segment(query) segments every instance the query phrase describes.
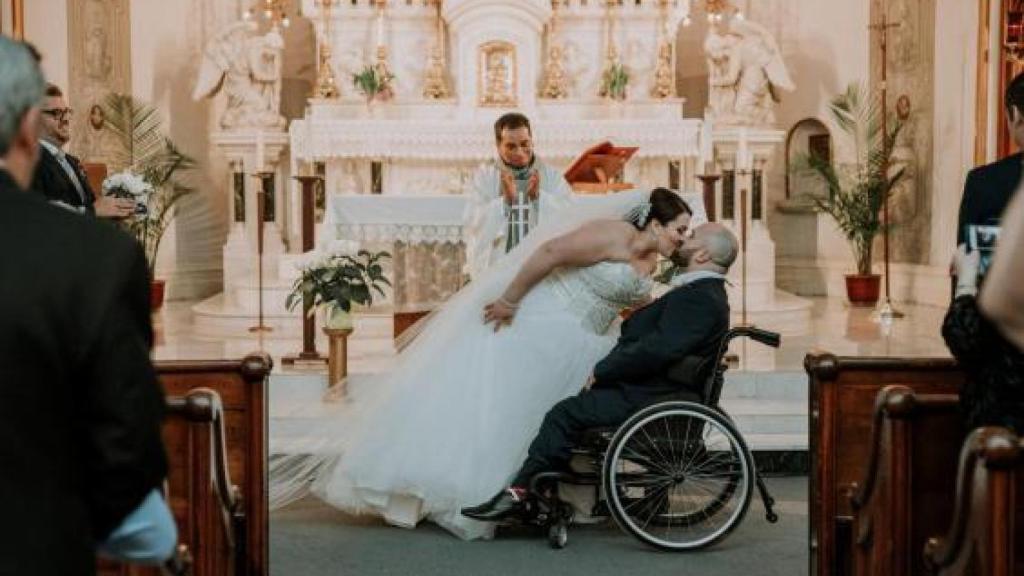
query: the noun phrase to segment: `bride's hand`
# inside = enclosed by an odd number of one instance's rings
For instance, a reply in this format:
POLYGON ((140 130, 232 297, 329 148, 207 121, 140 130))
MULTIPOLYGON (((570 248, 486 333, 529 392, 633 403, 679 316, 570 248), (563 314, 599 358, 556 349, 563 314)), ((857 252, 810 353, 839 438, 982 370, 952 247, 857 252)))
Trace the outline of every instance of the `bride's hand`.
POLYGON ((484 325, 494 322, 494 331, 496 332, 502 327, 511 324, 517 310, 518 306, 510 303, 501 298, 484 306, 484 325))

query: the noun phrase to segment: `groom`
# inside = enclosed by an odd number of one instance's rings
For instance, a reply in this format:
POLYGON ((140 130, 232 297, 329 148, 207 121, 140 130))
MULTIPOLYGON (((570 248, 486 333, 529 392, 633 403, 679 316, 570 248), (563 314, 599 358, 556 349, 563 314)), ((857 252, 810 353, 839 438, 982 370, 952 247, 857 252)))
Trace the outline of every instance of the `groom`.
POLYGON ((680 271, 672 280, 673 289, 647 306, 635 312, 622 326, 621 336, 612 351, 595 366, 589 389, 558 403, 546 415, 539 432, 530 446, 526 460, 510 485, 484 504, 462 509, 462 515, 482 521, 496 521, 515 515, 522 510, 530 478, 541 472, 567 469, 574 441, 581 432, 588 428, 619 425, 635 412, 668 394, 688 392, 700 397, 704 382, 681 382, 668 376, 670 368, 689 356, 706 357, 714 354, 729 325, 729 306, 724 285, 725 275, 737 256, 738 246, 734 234, 718 223, 708 223, 696 228, 692 236, 686 239, 673 258, 680 271))

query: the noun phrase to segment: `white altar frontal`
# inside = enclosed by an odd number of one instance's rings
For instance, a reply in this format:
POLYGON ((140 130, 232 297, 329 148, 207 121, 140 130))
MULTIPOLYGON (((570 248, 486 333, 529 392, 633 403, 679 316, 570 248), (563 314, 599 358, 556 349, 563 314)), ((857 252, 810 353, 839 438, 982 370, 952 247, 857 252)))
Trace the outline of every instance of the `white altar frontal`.
MULTIPOLYGON (((714 194, 718 219, 747 238, 745 253, 732 272, 734 310, 744 301, 749 321, 773 323, 790 333, 805 330, 811 305, 775 289, 774 247, 768 235, 763 170, 783 134, 729 108, 740 101, 770 106, 770 100, 739 92, 738 86, 715 86, 715 125, 700 117, 686 117, 685 101, 675 96, 675 31, 689 15, 688 0, 589 1, 509 0, 301 0, 301 14, 314 22, 318 79, 303 117, 290 122, 285 139, 256 140, 268 130, 234 131, 218 140, 237 175, 255 163, 275 172, 271 217, 265 219, 263 299, 268 322, 286 334, 298 333, 301 314, 284 310, 283 302, 296 272, 292 264, 301 250, 301 193, 293 174, 323 174, 326 198, 318 208, 328 220, 317 225, 317 243, 340 236, 358 240, 368 248, 392 251, 393 292, 374 306, 375 313, 435 307, 463 284, 464 249, 461 234, 463 196, 471 173, 496 157, 493 122, 505 112, 518 111, 530 118, 536 156, 561 171, 585 149, 601 141, 638 148, 622 178, 640 188, 671 187, 696 195, 700 189, 697 175, 709 171, 725 174, 714 194)), ((248 177, 235 195, 231 234, 224 252, 225 293, 193 307, 197 327, 216 331, 240 329, 256 315, 254 180, 248 177)), ((729 31, 738 45, 750 38, 771 45, 748 26, 729 31)), ((711 58, 703 53, 679 57, 711 58)))

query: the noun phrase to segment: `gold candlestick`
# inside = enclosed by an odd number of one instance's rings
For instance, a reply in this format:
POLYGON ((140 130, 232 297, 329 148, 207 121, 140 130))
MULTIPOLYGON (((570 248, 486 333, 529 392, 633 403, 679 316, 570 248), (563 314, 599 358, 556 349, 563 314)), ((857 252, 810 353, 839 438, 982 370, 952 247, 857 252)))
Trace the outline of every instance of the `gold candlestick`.
POLYGON ((436 8, 436 44, 432 49, 430 55, 424 83, 423 96, 428 99, 445 99, 451 97, 446 80, 447 73, 446 69, 444 26, 441 10, 443 0, 431 0, 436 8))
POLYGON ((556 99, 566 98, 568 94, 568 79, 562 65, 564 55, 562 47, 558 41, 558 8, 562 0, 552 0, 552 16, 548 34, 548 56, 545 64, 543 88, 541 94, 541 98, 556 99))
POLYGON ((331 62, 332 49, 330 44, 333 40, 331 18, 331 9, 338 0, 317 0, 316 4, 320 8, 322 21, 322 37, 320 43, 318 59, 318 76, 315 91, 316 98, 335 99, 340 97, 340 89, 337 84, 331 62))

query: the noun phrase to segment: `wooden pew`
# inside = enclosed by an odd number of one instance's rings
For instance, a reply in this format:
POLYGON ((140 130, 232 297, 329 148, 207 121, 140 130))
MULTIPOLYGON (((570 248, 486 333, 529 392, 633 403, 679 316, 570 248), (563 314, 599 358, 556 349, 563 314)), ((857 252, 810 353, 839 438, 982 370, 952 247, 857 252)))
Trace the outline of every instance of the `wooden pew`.
POLYGON ((854 483, 863 481, 871 451, 871 433, 875 399, 880 389, 892 384, 902 384, 919 394, 958 394, 965 377, 951 358, 897 358, 839 357, 823 351, 807 354, 804 365, 810 380, 809 401, 811 473, 809 491, 810 525, 810 574, 822 576, 842 576, 852 574, 853 512, 850 501, 854 483))
POLYGON ((883 574, 921 574, 924 569, 920 552, 927 537, 934 533, 934 526, 946 526, 952 517, 957 455, 965 435, 958 396, 950 394, 917 394, 907 386, 894 385, 883 388, 875 400, 871 452, 862 481, 854 486, 850 502, 853 513, 853 572, 859 576, 871 576, 883 574))
POLYGON ((1024 440, 1004 428, 984 427, 972 431, 963 446, 960 456, 954 516, 945 536, 931 538, 924 547, 924 561, 930 573, 946 576, 1001 576, 1024 575, 1024 440))
MULTIPOLYGON (((157 370, 166 394, 170 396, 187 396, 193 389, 207 389, 217 392, 222 402, 228 472, 232 480, 240 489, 241 508, 239 512, 245 520, 245 527, 240 574, 259 576, 268 574, 268 537, 269 517, 267 495, 267 378, 272 366, 271 357, 261 353, 250 355, 239 361, 165 361, 156 363, 157 370)), ((172 510, 177 513, 174 486, 187 484, 186 471, 174 464, 188 459, 189 446, 165 438, 171 465, 170 477, 172 510)), ((195 576, 205 576, 197 563, 195 576)))
MULTIPOLYGON (((266 381, 272 365, 270 358, 264 354, 253 354, 240 361, 157 362, 156 367, 168 401, 168 417, 162 430, 169 461, 169 504, 179 529, 179 541, 186 546, 186 555, 191 557, 189 574, 197 576, 244 575, 268 575, 267 545, 268 541, 266 403, 266 381)), ((155 574, 156 570, 99 562, 101 576, 155 574)))

